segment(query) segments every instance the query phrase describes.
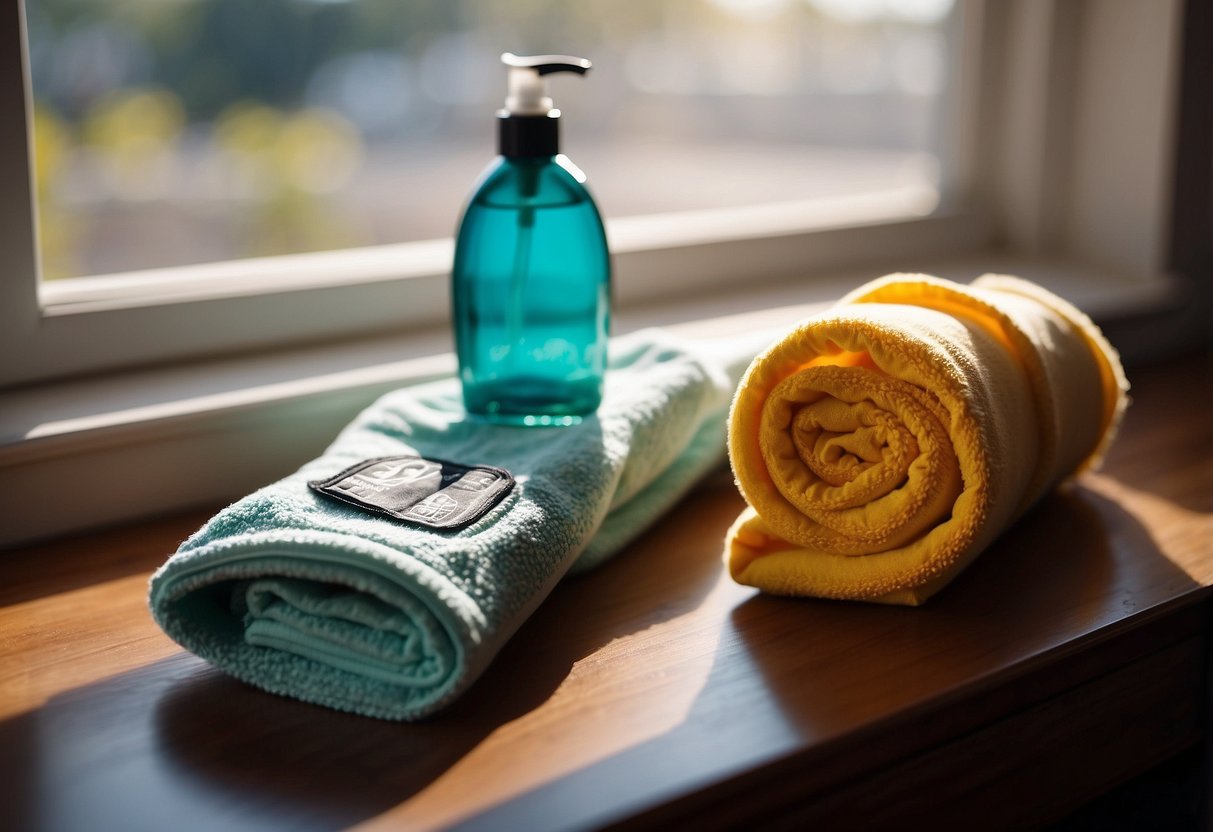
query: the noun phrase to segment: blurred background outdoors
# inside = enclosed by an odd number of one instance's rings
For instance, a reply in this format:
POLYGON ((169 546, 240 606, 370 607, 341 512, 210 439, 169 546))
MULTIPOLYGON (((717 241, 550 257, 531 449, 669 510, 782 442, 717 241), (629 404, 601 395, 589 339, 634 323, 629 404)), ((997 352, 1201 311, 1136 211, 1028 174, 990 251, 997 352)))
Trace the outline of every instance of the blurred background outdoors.
POLYGON ((35 107, 35 168, 44 279, 451 236, 477 175, 495 154, 495 113, 506 93, 500 52, 576 54, 595 61, 589 76, 552 78, 549 89, 563 114, 563 149, 584 171, 606 217, 807 199, 937 181, 940 123, 949 45, 944 28, 953 0, 577 0, 408 0, 26 0, 35 107))

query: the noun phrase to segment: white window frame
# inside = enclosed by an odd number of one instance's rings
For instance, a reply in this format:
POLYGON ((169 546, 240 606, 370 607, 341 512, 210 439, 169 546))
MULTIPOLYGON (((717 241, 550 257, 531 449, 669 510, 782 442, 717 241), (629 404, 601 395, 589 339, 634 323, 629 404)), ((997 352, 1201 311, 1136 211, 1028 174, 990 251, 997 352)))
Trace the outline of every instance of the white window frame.
MULTIPOLYGON (((13 496, 0 506, 0 545, 191 505, 231 499, 313 457, 357 409, 388 388, 450 370, 447 294, 450 240, 250 260, 38 285, 26 118, 0 119, 0 196, 0 383, 40 382, 0 392, 0 491, 13 496), (91 496, 68 517, 45 506, 67 481, 91 496), (351 356, 345 370, 325 372, 319 364, 340 355, 351 356), (198 391, 220 377, 236 379, 213 396, 198 391), (4 396, 18 415, 5 420, 4 396), (400 360, 384 360, 375 343, 400 360), (141 476, 115 477, 124 468, 141 476)), ((934 195, 905 191, 874 198, 778 205, 620 220, 607 224, 615 266, 615 302, 622 321, 661 323, 696 316, 685 309, 727 311, 812 301, 812 286, 836 275, 852 281, 893 269, 925 269, 966 252, 974 271, 1018 262, 1020 272, 1100 309, 1171 308, 1185 299, 1166 271, 1181 0, 1020 0, 1015 3, 957 0, 961 49, 954 50, 943 203, 933 208, 934 195)), ((0 13, 0 112, 26 114, 30 99, 19 1, 0 13)), ((793 308, 762 319, 770 322, 799 313, 793 308)))

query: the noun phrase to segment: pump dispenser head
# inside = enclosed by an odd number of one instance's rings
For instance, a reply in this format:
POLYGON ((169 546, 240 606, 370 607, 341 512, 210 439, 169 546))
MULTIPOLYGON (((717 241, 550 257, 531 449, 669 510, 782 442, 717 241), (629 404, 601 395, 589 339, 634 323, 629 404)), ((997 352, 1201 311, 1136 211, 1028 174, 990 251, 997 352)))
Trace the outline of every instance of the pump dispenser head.
POLYGON ((510 68, 508 74, 508 93, 504 108, 512 115, 545 115, 553 109, 553 100, 547 96, 544 76, 558 72, 571 72, 584 75, 592 66, 589 60, 576 57, 559 55, 519 56, 506 52, 501 57, 502 62, 510 68))
POLYGON ((509 157, 551 157, 559 152, 558 121, 560 113, 547 93, 544 76, 558 72, 570 72, 583 75, 592 67, 589 60, 572 56, 556 55, 518 56, 507 52, 500 57, 508 68, 508 85, 504 108, 498 112, 499 126, 499 153, 509 157))

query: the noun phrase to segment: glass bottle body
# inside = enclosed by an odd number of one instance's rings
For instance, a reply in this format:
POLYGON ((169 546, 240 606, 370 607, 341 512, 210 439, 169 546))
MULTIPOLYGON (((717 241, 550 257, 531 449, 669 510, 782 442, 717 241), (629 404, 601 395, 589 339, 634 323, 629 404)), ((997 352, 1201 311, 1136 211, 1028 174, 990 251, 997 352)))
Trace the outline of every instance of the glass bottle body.
POLYGON ((484 175, 466 210, 457 237, 452 286, 455 339, 465 407, 470 416, 514 424, 570 424, 595 411, 601 401, 609 321, 610 263, 601 218, 579 172, 561 156, 545 157, 497 158, 484 175))

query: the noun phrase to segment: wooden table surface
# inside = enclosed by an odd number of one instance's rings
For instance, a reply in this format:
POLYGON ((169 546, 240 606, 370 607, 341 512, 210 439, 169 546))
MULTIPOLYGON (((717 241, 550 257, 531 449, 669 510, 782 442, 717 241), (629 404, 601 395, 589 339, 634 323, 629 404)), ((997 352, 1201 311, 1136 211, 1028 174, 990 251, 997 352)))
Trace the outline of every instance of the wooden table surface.
POLYGON ((174 645, 152 624, 144 601, 148 575, 210 512, 201 512, 0 554, 0 828, 57 830, 422 828, 547 829, 741 824, 875 828, 925 818, 995 828, 1047 821, 1201 739, 1208 701, 1209 587, 1213 577, 1213 393, 1207 359, 1198 358, 1131 371, 1135 403, 1105 468, 1048 497, 927 606, 916 609, 766 597, 730 582, 721 567, 721 539, 743 504, 728 484, 705 485, 640 542, 598 571, 562 583, 464 698, 426 723, 395 724, 346 715, 265 694, 230 679, 174 645))

